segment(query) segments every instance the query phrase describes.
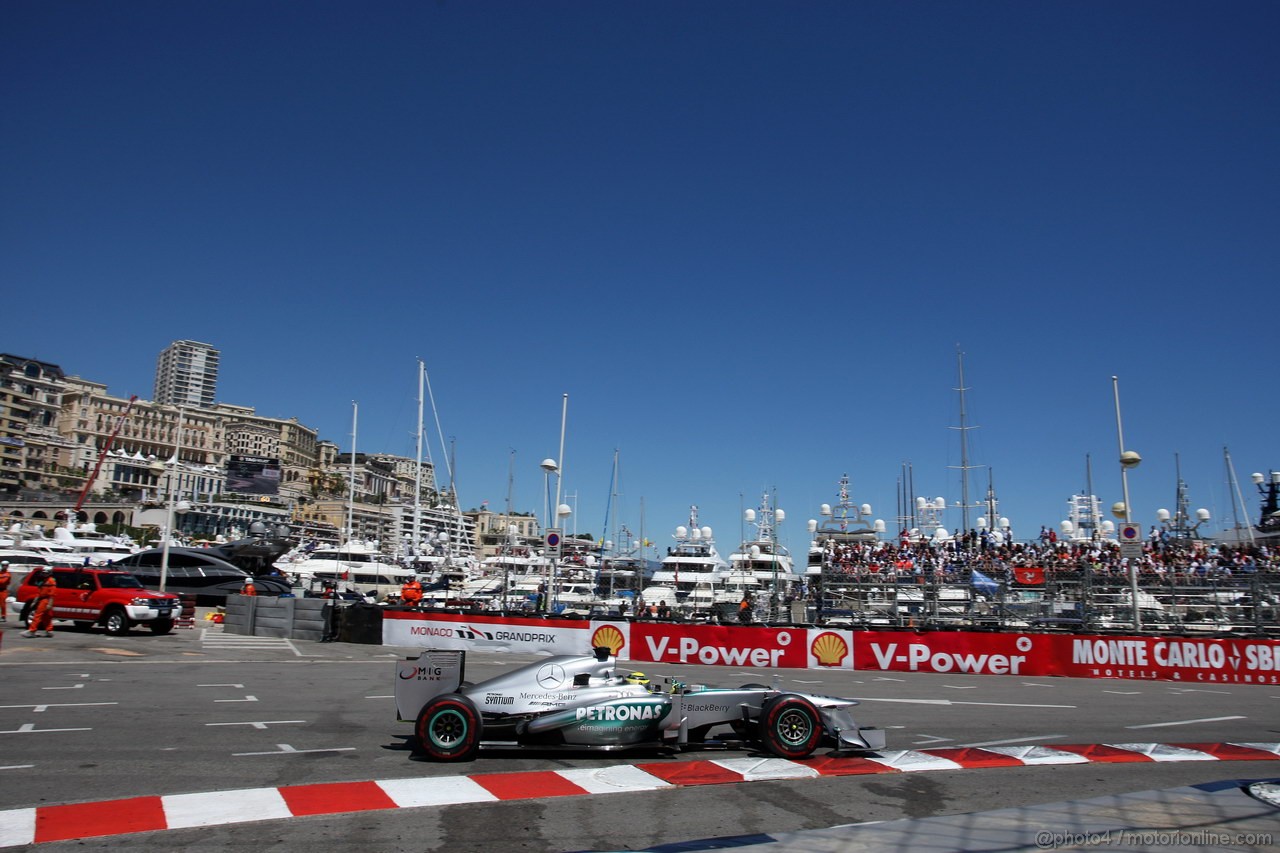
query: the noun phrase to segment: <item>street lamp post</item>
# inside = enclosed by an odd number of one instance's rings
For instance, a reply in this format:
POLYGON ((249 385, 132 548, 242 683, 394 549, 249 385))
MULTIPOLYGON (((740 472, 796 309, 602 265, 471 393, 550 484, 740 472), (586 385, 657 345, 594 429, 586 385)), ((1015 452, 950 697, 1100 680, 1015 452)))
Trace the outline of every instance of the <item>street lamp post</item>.
MULTIPOLYGON (((1140 454, 1126 449, 1123 435, 1118 382, 1118 377, 1113 376, 1113 393, 1115 405, 1120 464, 1121 468, 1123 502, 1122 513, 1118 513, 1126 523, 1132 523, 1132 513, 1127 476, 1128 470, 1138 465, 1141 461, 1140 454)), ((1129 568, 1129 582, 1135 631, 1142 631, 1142 622, 1139 604, 1138 577, 1138 560, 1131 560, 1129 568)))

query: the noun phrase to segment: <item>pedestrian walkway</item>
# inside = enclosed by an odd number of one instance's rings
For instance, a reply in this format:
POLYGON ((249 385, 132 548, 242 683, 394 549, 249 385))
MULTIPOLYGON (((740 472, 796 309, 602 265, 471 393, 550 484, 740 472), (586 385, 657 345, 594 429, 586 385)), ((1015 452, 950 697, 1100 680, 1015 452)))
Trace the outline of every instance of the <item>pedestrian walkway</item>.
MULTIPOLYGON (((1280 760, 1280 743, 1212 744, 1153 744, 1147 743, 1001 747, 887 751, 860 756, 821 756, 797 761, 758 757, 731 758, 570 769, 331 783, 142 797, 77 804, 51 805, 0 812, 0 847, 316 815, 611 793, 631 793, 691 786, 873 774, 1083 763, 1280 760)), ((952 828, 926 828, 919 844, 906 836, 915 831, 901 827, 903 841, 885 841, 865 849, 889 849, 898 845, 924 849, 988 849, 951 846, 929 848, 934 834, 944 841, 952 828)), ((807 834, 802 842, 762 836, 741 843, 790 844, 777 850, 851 850, 847 843, 813 847, 807 834)), ((1088 811, 1067 812, 1081 819, 1088 811)), ((1038 825, 1052 830, 1051 822, 1038 825)))
POLYGON ((299 656, 302 654, 289 638, 278 638, 262 636, 228 634, 223 632, 220 625, 216 628, 202 628, 200 635, 201 648, 212 650, 248 649, 261 650, 288 650, 299 656))

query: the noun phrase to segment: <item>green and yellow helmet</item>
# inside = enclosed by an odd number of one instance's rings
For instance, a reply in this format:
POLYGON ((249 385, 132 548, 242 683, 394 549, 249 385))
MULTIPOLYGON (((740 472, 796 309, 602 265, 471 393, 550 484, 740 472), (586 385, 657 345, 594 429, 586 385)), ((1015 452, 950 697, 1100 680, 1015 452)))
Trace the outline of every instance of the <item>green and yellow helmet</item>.
POLYGON ((628 684, 634 684, 645 685, 649 684, 649 678, 642 672, 634 671, 624 675, 624 682, 628 684))

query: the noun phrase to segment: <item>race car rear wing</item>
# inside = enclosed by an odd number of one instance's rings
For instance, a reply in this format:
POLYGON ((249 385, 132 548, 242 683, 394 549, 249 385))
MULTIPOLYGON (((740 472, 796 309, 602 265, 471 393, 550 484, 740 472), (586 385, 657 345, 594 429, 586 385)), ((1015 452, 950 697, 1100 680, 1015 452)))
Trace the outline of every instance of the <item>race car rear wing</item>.
POLYGON ((465 650, 425 650, 417 656, 396 661, 394 692, 398 721, 414 721, 422 707, 433 697, 457 691, 463 683, 465 671, 465 650))

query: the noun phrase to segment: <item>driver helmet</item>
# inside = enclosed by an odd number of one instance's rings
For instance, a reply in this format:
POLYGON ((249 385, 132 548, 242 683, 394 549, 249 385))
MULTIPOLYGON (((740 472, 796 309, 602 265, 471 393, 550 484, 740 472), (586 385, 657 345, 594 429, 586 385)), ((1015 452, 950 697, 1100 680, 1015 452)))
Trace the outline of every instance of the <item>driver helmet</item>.
POLYGON ((649 681, 648 677, 642 672, 634 671, 624 675, 624 683, 630 684, 647 685, 649 681))

